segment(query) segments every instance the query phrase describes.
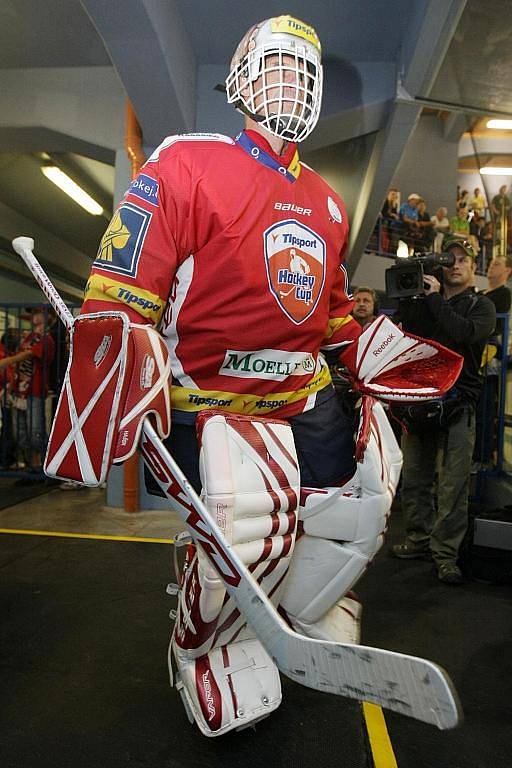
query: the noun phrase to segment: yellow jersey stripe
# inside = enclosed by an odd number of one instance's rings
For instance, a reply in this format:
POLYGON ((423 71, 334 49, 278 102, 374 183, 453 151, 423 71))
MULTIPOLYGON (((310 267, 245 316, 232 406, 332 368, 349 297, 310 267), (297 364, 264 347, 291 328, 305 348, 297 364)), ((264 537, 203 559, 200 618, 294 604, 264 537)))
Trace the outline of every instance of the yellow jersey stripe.
POLYGON ((191 412, 200 411, 209 408, 220 408, 230 412, 246 414, 264 414, 306 398, 327 386, 331 382, 331 377, 328 367, 324 366, 320 372, 305 386, 295 391, 281 392, 272 392, 265 395, 256 395, 223 391, 208 391, 176 386, 171 386, 171 407, 179 410, 191 412))
POLYGON ((328 321, 328 325, 325 337, 327 339, 331 338, 341 327, 351 322, 353 319, 351 315, 347 315, 346 317, 340 318, 332 318, 328 321))
POLYGON ((160 297, 144 289, 115 280, 99 274, 91 274, 86 287, 84 300, 116 302, 132 307, 137 313, 157 324, 163 314, 165 303, 160 297))

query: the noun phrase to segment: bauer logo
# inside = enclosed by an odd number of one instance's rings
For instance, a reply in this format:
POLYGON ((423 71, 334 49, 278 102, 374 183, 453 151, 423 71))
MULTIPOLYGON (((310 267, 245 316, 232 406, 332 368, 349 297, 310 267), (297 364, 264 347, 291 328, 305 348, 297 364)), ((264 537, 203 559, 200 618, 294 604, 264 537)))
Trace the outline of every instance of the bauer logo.
POLYGON ((296 324, 301 324, 313 313, 320 297, 325 279, 326 246, 324 240, 312 230, 295 220, 288 220, 274 225, 264 232, 264 244, 266 265, 269 287, 282 311, 296 324))
POLYGON ((134 195, 146 201, 155 206, 158 206, 158 193, 159 185, 154 179, 144 174, 140 174, 131 183, 127 194, 134 195))
POLYGON ((115 213, 101 241, 94 265, 100 269, 123 275, 136 276, 139 259, 152 215, 153 214, 132 203, 124 203, 115 213))

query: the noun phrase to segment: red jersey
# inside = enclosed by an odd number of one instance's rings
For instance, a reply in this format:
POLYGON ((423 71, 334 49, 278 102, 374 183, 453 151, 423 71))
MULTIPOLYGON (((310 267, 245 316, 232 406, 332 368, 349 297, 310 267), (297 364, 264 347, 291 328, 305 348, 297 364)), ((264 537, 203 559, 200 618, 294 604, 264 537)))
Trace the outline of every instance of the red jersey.
POLYGON ((245 130, 235 140, 218 134, 194 134, 167 138, 154 152, 128 190, 103 237, 86 290, 83 313, 112 309, 127 311, 132 321, 154 323, 167 340, 173 373, 172 405, 178 420, 187 421, 196 412, 211 407, 248 414, 291 416, 313 408, 332 379, 320 349, 335 349, 358 337, 361 328, 351 317, 346 272, 342 262, 348 235, 348 222, 343 202, 321 177, 299 161, 296 145, 290 145, 284 156, 276 156, 261 134, 245 130))
POLYGON ((17 394, 21 397, 33 396, 38 397, 46 397, 48 390, 49 369, 54 357, 54 341, 49 334, 42 336, 32 331, 19 345, 18 352, 29 350, 32 352, 32 356, 17 364, 17 394))
MULTIPOLYGON (((0 397, 3 397, 5 388, 11 388, 14 382, 14 370, 13 366, 8 366, 7 368, 0 370, 0 397)), ((8 353, 6 348, 0 341, 0 360, 10 356, 10 353, 8 353)))

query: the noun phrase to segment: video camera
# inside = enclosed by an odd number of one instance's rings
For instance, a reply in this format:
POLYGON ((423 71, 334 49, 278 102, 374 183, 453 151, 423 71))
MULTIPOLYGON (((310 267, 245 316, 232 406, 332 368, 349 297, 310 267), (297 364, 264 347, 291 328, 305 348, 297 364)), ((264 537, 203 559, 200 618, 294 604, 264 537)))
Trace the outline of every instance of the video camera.
POLYGON ((429 253, 416 253, 412 256, 406 257, 397 256, 395 265, 387 269, 385 273, 386 291, 388 298, 402 299, 423 296, 425 292, 423 276, 427 274, 433 275, 442 282, 442 267, 452 267, 455 261, 455 255, 449 252, 441 253, 427 252, 429 253))

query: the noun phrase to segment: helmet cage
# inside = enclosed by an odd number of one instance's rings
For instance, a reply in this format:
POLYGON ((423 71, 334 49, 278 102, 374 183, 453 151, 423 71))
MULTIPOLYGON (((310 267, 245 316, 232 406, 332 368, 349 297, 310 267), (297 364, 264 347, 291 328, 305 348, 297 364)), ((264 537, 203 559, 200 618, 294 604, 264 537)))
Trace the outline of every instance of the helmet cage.
POLYGON ((239 107, 243 105, 245 112, 256 118, 259 123, 271 133, 287 141, 300 142, 312 132, 318 120, 321 104, 323 75, 319 56, 314 46, 300 42, 277 40, 261 44, 248 52, 231 70, 226 81, 227 101, 239 107))

